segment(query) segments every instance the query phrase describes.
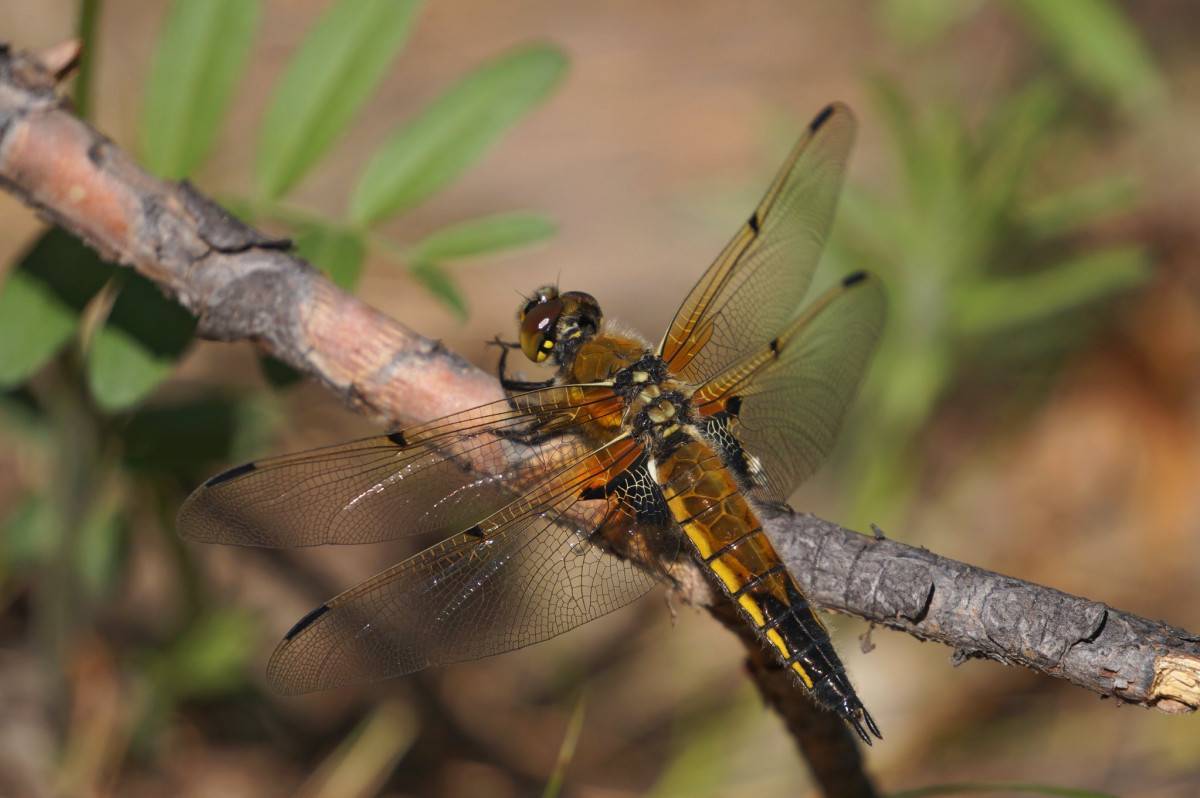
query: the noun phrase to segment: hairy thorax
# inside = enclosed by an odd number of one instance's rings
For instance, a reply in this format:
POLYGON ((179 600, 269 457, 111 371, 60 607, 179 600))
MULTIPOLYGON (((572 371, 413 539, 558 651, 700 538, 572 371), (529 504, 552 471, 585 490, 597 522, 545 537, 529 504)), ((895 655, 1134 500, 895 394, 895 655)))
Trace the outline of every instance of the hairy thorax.
POLYGON ((672 377, 662 359, 652 353, 644 342, 632 337, 615 334, 603 334, 581 345, 575 355, 572 367, 566 376, 568 380, 581 383, 612 382, 613 390, 624 400, 626 409, 621 419, 612 419, 610 427, 627 429, 650 453, 661 455, 671 442, 690 435, 688 430, 693 421, 691 398, 693 390, 690 386, 672 377))

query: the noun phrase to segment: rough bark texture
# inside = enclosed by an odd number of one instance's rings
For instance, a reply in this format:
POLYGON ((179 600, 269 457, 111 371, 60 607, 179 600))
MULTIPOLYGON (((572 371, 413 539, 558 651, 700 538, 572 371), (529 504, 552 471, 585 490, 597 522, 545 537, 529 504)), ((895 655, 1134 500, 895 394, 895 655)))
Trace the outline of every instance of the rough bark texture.
POLYGON ((778 550, 817 604, 952 647, 955 664, 971 658, 989 658, 1065 679, 1097 693, 1171 713, 1193 712, 1200 704, 1200 635, 1109 607, 1104 604, 944 558, 929 551, 878 536, 866 536, 806 514, 771 519, 767 527, 778 550))
MULTIPOLYGON (((42 217, 75 233, 109 259, 134 267, 198 316, 200 335, 219 341, 251 340, 294 367, 318 379, 359 409, 396 422, 423 421, 503 396, 495 379, 332 285, 310 265, 288 253, 286 244, 248 228, 186 183, 166 183, 147 174, 109 140, 74 116, 54 88, 69 52, 57 47, 40 59, 0 47, 0 185, 36 210, 42 217)), ((987 657, 1065 679, 1104 695, 1173 713, 1200 708, 1200 636, 1103 605, 961 563, 898 542, 865 536, 807 515, 772 519, 771 534, 783 557, 817 604, 953 647, 956 663, 972 657, 987 657)))

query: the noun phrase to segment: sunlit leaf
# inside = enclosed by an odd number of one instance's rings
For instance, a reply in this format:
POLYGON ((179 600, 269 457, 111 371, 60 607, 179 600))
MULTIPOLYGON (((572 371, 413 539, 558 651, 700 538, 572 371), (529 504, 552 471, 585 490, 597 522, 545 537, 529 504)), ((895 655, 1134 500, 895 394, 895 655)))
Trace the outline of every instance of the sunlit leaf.
POLYGON ((353 195, 349 215, 356 225, 370 224, 400 210, 415 205, 452 181, 482 154, 512 124, 550 93, 565 69, 566 59, 557 49, 543 45, 520 48, 482 66, 440 96, 421 115, 400 129, 371 159, 353 195))
POLYGON ((138 274, 130 274, 118 296, 104 325, 97 332, 87 352, 87 367, 89 388, 98 405, 109 412, 125 409, 141 401, 173 371, 176 363, 191 341, 196 321, 187 311, 163 295, 150 281, 138 274))
POLYGON ((142 119, 141 136, 144 162, 151 171, 165 178, 177 179, 190 175, 208 153, 247 59, 259 15, 259 3, 255 0, 175 0, 171 7, 150 73, 142 119))
POLYGON ((339 287, 351 291, 356 287, 362 270, 366 247, 362 234, 355 231, 314 224, 303 228, 294 239, 298 254, 325 273, 339 287))
POLYGON ((1162 77, 1143 44, 1136 28, 1119 5, 1108 0, 1072 0, 1068 2, 1047 2, 1043 0, 1009 0, 1011 5, 1070 71, 1076 80, 1118 103, 1127 111, 1137 111, 1161 102, 1165 94, 1162 77))
POLYGON ((1145 252, 1135 247, 1116 247, 1084 254, 1029 275, 995 278, 984 282, 972 284, 962 290, 955 305, 955 325, 959 332, 966 334, 991 334, 1032 323, 1129 289, 1143 282, 1149 274, 1149 260, 1145 252))
POLYGON ((18 385, 30 376, 68 342, 77 329, 81 312, 112 275, 115 267, 100 260, 97 255, 74 237, 54 227, 44 232, 9 274, 0 288, 0 387, 18 385))
POLYGON ((328 149, 376 87, 391 61, 406 41, 420 2, 416 0, 339 0, 317 21, 274 91, 261 131, 256 167, 260 191, 267 198, 278 198, 297 182, 328 149))
POLYGON ((466 303, 457 287, 445 270, 439 265, 432 263, 424 263, 418 262, 412 266, 411 273, 432 293, 446 304, 461 321, 467 317, 466 303))
POLYGON ((523 246, 543 240, 553 235, 556 230, 554 223, 543 216, 526 213, 511 213, 482 217, 454 224, 436 231, 414 245, 411 252, 411 260, 421 262, 439 262, 464 258, 523 246))

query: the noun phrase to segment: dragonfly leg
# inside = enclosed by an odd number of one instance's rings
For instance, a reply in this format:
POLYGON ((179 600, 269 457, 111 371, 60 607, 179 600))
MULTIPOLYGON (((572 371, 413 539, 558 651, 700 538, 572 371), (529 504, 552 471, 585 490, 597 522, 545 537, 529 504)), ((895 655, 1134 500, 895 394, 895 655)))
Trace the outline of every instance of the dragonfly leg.
POLYGON ((501 352, 497 370, 498 377, 502 387, 510 399, 516 393, 526 392, 552 386, 554 382, 553 378, 542 381, 525 381, 510 379, 507 374, 507 358, 510 351, 519 348, 519 344, 512 342, 505 342, 497 335, 493 340, 486 342, 490 345, 499 347, 501 352))
POLYGON ((796 516, 796 511, 791 505, 784 501, 769 499, 761 499, 756 503, 761 507, 773 515, 784 516, 790 518, 796 516))

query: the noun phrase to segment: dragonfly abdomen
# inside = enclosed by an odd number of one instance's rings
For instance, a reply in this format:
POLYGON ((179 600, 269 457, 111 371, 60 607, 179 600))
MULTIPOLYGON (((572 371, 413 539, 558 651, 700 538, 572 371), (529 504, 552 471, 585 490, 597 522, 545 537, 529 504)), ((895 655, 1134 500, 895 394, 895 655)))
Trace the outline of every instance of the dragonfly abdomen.
POLYGON ((865 714, 826 631, 766 535, 761 522, 723 462, 707 443, 697 440, 686 443, 656 463, 656 476, 673 516, 692 545, 695 554, 783 666, 792 672, 820 704, 858 725, 865 714))

